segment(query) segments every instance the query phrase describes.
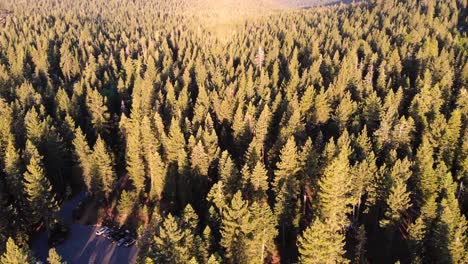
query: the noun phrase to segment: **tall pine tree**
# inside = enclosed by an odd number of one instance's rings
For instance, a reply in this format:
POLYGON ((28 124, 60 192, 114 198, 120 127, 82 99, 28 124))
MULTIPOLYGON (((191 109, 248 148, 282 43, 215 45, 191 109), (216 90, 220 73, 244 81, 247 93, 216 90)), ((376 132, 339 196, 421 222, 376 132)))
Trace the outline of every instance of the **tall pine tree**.
POLYGON ((58 210, 58 206, 55 200, 55 196, 49 181, 44 173, 42 162, 42 157, 34 146, 28 141, 29 158, 29 162, 27 166, 26 171, 24 174, 24 186, 30 206, 33 210, 33 214, 35 217, 34 221, 43 221, 49 229, 56 220, 56 213, 58 210))

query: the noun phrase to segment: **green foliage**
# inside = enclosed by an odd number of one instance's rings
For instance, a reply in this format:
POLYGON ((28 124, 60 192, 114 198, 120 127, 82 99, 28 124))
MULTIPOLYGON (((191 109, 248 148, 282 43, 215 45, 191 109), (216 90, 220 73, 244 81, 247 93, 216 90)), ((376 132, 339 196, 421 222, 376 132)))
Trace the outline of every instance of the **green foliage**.
POLYGON ((98 138, 93 148, 93 152, 92 156, 93 164, 92 171, 91 173, 93 178, 91 184, 93 192, 98 192, 103 193, 105 197, 109 197, 110 193, 112 192, 116 181, 116 177, 113 165, 113 160, 111 155, 108 151, 104 141, 99 135, 98 138))
POLYGON ((458 202, 453 191, 457 188, 453 183, 451 174, 449 173, 445 175, 443 182, 443 186, 445 193, 439 205, 439 213, 438 217, 439 221, 436 223, 435 230, 435 247, 437 251, 437 261, 444 262, 462 263, 468 261, 467 247, 468 249, 468 237, 467 235, 468 223, 464 215, 460 213, 458 202))
POLYGON ((185 232, 181 230, 176 218, 171 215, 169 215, 164 221, 159 229, 159 233, 154 237, 155 247, 155 258, 156 262, 161 263, 187 263, 190 258, 190 253, 187 248, 186 241, 187 237, 185 232))
POLYGON ((331 225, 324 223, 317 218, 304 232, 298 240, 298 247, 300 256, 298 260, 302 263, 329 263, 327 262, 336 263, 350 263, 344 256, 345 252, 344 249, 344 235, 333 230, 331 225))
POLYGON ((126 191, 124 190, 121 195, 119 200, 117 209, 120 215, 122 216, 126 216, 131 213, 134 207, 137 200, 135 199, 137 198, 135 194, 136 193, 126 191))
POLYGON ((273 184, 273 189, 275 193, 276 200, 275 209, 275 213, 283 226, 286 225, 290 225, 291 218, 295 216, 295 211, 296 199, 300 192, 298 178, 298 174, 301 170, 301 166, 295 141, 293 137, 290 137, 282 149, 280 156, 280 162, 278 162, 277 167, 278 168, 275 172, 275 176, 273 184))
POLYGON ((94 182, 93 183, 92 166, 93 168, 92 152, 84 135, 82 131, 79 127, 75 129, 75 136, 73 142, 75 152, 76 162, 80 166, 83 176, 84 182, 88 190, 89 191, 93 190, 93 186, 94 182))
POLYGON ((99 135, 100 134, 106 131, 110 116, 106 104, 106 98, 101 95, 97 89, 88 89, 86 96, 86 105, 88 109, 89 113, 91 117, 91 122, 99 135))
POLYGON ((251 192, 250 196, 256 200, 259 201, 266 200, 267 196, 268 186, 268 178, 267 171, 264 164, 260 161, 258 161, 256 165, 253 169, 249 179, 250 189, 251 187, 251 192))
POLYGON ((402 217, 402 216, 411 205, 410 198, 410 193, 407 191, 406 182, 411 176, 410 169, 410 165, 409 161, 405 159, 404 161, 399 160, 396 162, 391 171, 391 186, 389 195, 387 201, 388 208, 385 214, 385 220, 380 221, 380 225, 385 228, 391 225, 395 225, 399 223, 402 217))
POLYGON ((226 184, 226 189, 229 194, 233 195, 240 187, 239 171, 238 170, 236 166, 236 165, 232 159, 230 154, 226 151, 224 151, 221 155, 221 157, 219 163, 219 172, 220 180, 224 183, 226 184))
POLYGON ((150 181, 150 197, 155 200, 161 200, 164 188, 166 172, 166 167, 160 156, 158 152, 154 151, 155 152, 149 153, 148 166, 150 181))
POLYGON ((237 192, 234 196, 228 208, 223 212, 222 219, 221 234, 222 238, 220 243, 226 252, 226 259, 233 263, 247 263, 246 249, 247 247, 247 237, 253 228, 251 224, 252 219, 249 211, 247 202, 243 200, 241 192, 237 192))
POLYGON ((418 187, 421 191, 421 199, 425 200, 430 197, 435 193, 438 188, 439 182, 436 173, 433 168, 434 167, 433 152, 432 148, 430 144, 426 138, 423 138, 422 143, 419 148, 416 155, 416 162, 415 175, 419 182, 418 187))
POLYGON ((29 142, 31 155, 24 176, 24 188, 27 195, 27 199, 30 204, 30 206, 33 210, 34 219, 32 223, 43 220, 49 229, 55 221, 55 215, 58 210, 58 208, 52 188, 44 173, 42 162, 42 158, 35 147, 29 142))
MULTIPOLYGON (((131 225, 135 222, 142 223, 139 260, 149 263, 282 263, 377 262, 460 263, 467 262, 466 217, 468 174, 468 71, 466 42, 466 1, 424 1, 376 0, 316 8, 282 10, 277 0, 196 0, 99 1, 5 0, 1 2, 13 11, 0 32, 0 219, 0 239, 11 237, 24 248, 37 225, 54 223, 58 204, 71 188, 74 194, 84 187, 94 198, 106 197, 103 210, 118 213, 114 218, 131 225), (127 219, 132 211, 141 212, 127 219)), ((288 6, 311 5, 330 1, 288 1, 288 6)))
POLYGON ((142 192, 145 187, 145 172, 143 164, 143 159, 141 141, 140 123, 133 119, 130 123, 131 128, 127 136, 127 148, 126 146, 127 155, 126 153, 127 168, 126 168, 133 185, 138 193, 142 192))
POLYGON ((18 200, 22 199, 23 189, 22 177, 21 172, 21 163, 20 156, 18 152, 15 148, 15 144, 12 137, 11 137, 5 150, 4 165, 5 179, 8 189, 13 196, 18 200))
POLYGON ((343 141, 343 145, 339 147, 339 153, 329 164, 325 169, 324 174, 320 180, 319 183, 320 190, 318 194, 321 218, 326 219, 327 224, 332 226, 332 230, 343 230, 349 223, 347 215, 350 211, 350 206, 353 202, 351 194, 351 188, 353 180, 350 173, 350 169, 349 158, 351 151, 349 144, 349 140, 347 137, 347 132, 338 140, 338 145, 343 141))
POLYGON ((62 261, 62 259, 61 257, 57 252, 55 248, 51 248, 49 251, 49 254, 47 260, 50 264, 66 264, 67 262, 62 261))
POLYGON ((278 234, 277 226, 277 222, 272 210, 267 203, 261 203, 254 202, 250 207, 253 219, 254 229, 252 232, 252 237, 249 243, 249 248, 248 252, 249 256, 249 263, 264 263, 268 256, 269 256, 276 251, 275 239, 278 234))
POLYGON ((28 248, 21 248, 15 244, 14 240, 12 238, 8 238, 6 242, 6 250, 4 254, 0 257, 0 262, 6 264, 15 264, 32 263, 33 259, 32 254, 28 248))

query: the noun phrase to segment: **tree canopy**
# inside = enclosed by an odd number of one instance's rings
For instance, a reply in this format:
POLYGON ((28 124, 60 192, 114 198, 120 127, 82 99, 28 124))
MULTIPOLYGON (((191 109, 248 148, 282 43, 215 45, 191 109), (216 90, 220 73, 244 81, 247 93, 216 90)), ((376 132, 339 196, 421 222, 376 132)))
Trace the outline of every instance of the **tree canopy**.
MULTIPOLYGON (((57 210, 69 191, 86 190, 93 199, 102 200, 107 214, 138 231, 139 263, 409 263, 467 263, 468 244, 468 77, 467 0, 374 0, 302 9, 282 7, 329 3, 333 1, 94 0, 90 1, 4 0, 5 8, 12 10, 0 32, 0 263, 26 263, 33 260, 27 246, 38 224, 49 227, 58 222, 57 210)), ((48 261, 61 264, 62 258, 52 249, 48 261)))

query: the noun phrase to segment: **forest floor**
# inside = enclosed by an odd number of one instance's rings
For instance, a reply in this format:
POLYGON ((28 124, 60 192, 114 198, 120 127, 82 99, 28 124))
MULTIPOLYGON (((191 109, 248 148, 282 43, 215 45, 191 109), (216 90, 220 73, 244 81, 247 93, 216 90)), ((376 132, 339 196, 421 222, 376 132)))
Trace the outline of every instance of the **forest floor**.
MULTIPOLYGON (((63 204, 59 213, 65 223, 69 224, 70 232, 66 241, 56 247, 57 252, 62 256, 62 259, 70 264, 93 263, 135 263, 138 251, 138 249, 135 245, 129 248, 123 247, 119 247, 103 237, 94 235, 98 227, 72 223, 72 211, 85 197, 85 193, 81 193, 63 204)), ((49 248, 47 241, 48 233, 45 231, 37 235, 33 242, 32 248, 35 255, 39 260, 46 262, 49 248)))

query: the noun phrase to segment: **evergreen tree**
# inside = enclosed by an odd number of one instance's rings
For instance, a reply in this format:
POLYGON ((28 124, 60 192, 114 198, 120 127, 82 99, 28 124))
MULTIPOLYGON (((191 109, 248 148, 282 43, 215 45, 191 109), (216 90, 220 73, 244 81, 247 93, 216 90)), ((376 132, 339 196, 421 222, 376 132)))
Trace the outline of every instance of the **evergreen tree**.
POLYGON ((306 263, 310 264, 317 263, 350 263, 344 256, 345 252, 344 249, 345 239, 344 235, 333 229, 333 226, 323 222, 319 219, 316 219, 304 232, 298 240, 299 258, 300 263, 306 263))
MULTIPOLYGON (((2 8, 14 10, 12 14, 0 10, 0 154, 0 242, 14 236, 17 246, 26 249, 36 225, 54 221, 55 201, 81 190, 80 180, 94 199, 107 198, 102 210, 120 214, 122 223, 134 210, 139 221, 138 262, 157 263, 247 263, 280 262, 329 263, 360 262, 465 263, 468 168, 468 75, 466 29, 467 0, 425 1, 372 0, 348 5, 326 5, 335 0, 320 0, 325 6, 286 12, 281 8, 309 4, 312 0, 282 1, 280 6, 268 0, 256 1, 120 0, 94 1, 2 0, 2 8), (163 217, 168 211, 179 217, 163 217)), ((6 243, 0 243, 0 256, 4 251, 6 243)))
POLYGON ((239 172, 236 165, 232 159, 230 154, 225 150, 221 155, 219 163, 219 167, 218 171, 220 179, 225 185, 225 188, 228 194, 233 195, 240 187, 241 180, 239 178, 239 172))
POLYGON ((29 146, 30 156, 28 165, 24 174, 24 188, 31 208, 33 208, 33 214, 35 218, 33 221, 43 221, 49 229, 56 220, 56 216, 55 215, 58 210, 58 206, 55 200, 55 196, 49 181, 45 176, 42 163, 42 156, 40 156, 37 150, 32 144, 28 142, 29 146))
POLYGON ((451 167, 454 161, 455 155, 455 151, 458 141, 460 137, 461 125, 462 120, 461 119, 461 113, 458 109, 453 111, 451 116, 447 124, 447 126, 444 132, 445 132, 440 143, 441 153, 443 160, 447 166, 451 167))
POLYGON ((126 156, 127 166, 127 171, 130 178, 135 188, 137 193, 144 191, 145 185, 145 173, 143 163, 143 159, 141 143, 141 138, 140 125, 138 121, 132 120, 130 125, 132 127, 129 131, 127 138, 126 156))
POLYGON ((321 124, 325 123, 329 120, 330 116, 331 109, 328 97, 328 94, 323 90, 321 90, 319 94, 317 96, 315 100, 315 123, 317 124, 321 124))
POLYGON ((439 206, 439 214, 435 229, 435 240, 437 253, 436 256, 438 262, 445 263, 465 263, 468 259, 468 234, 467 236, 468 223, 464 215, 460 213, 458 202, 455 196, 456 185, 453 183, 452 176, 449 172, 444 178, 443 183, 444 194, 439 206))
POLYGON ((281 151, 280 157, 280 161, 277 165, 277 169, 275 172, 275 176, 273 184, 273 189, 276 196, 275 213, 280 221, 280 224, 282 228, 282 235, 284 240, 285 227, 292 224, 291 220, 295 215, 295 210, 297 195, 298 197, 300 191, 297 178, 301 168, 298 152, 294 138, 290 137, 281 151))
POLYGON ((411 175, 410 169, 411 163, 406 159, 402 160, 397 160, 392 169, 390 174, 391 183, 390 192, 386 202, 388 207, 385 213, 385 218, 380 221, 380 226, 386 230, 389 243, 387 244, 388 250, 390 250, 394 234, 400 224, 405 216, 406 212, 411 206, 410 194, 407 188, 407 181, 411 175))
POLYGON ((356 238, 355 238, 357 242, 356 245, 354 258, 353 262, 356 263, 361 263, 366 261, 366 241, 367 241, 365 228, 362 224, 358 229, 356 233, 356 238))
POLYGON ((438 188, 439 182, 438 177, 435 172, 433 168, 434 167, 433 152, 432 148, 428 140, 424 136, 421 146, 420 146, 416 155, 415 170, 415 175, 418 181, 417 185, 421 192, 422 203, 423 202, 434 194, 438 188))
POLYGON ((56 114, 57 112, 57 116, 62 117, 66 116, 65 115, 70 113, 71 105, 70 99, 67 93, 63 88, 59 88, 59 89, 57 92, 55 99, 57 107, 56 114))
POLYGON ((269 128, 272 116, 270 109, 267 104, 266 106, 265 104, 264 108, 261 113, 255 127, 255 133, 254 135, 257 146, 261 153, 264 153, 264 144, 267 137, 269 133, 269 128))
POLYGON ((254 227, 252 231, 251 241, 248 244, 249 249, 248 252, 249 256, 248 263, 264 263, 267 256, 272 253, 275 252, 276 248, 274 241, 278 233, 277 228, 276 230, 277 222, 273 213, 271 209, 267 203, 259 203, 255 202, 249 206, 252 217, 252 223, 254 227))
POLYGON ((47 260, 50 264, 66 264, 67 262, 62 261, 62 259, 61 257, 57 252, 55 248, 51 248, 49 251, 49 254, 47 260))
POLYGON ((186 234, 180 228, 177 222, 176 218, 169 214, 166 218, 162 224, 159 229, 159 233, 154 237, 155 247, 155 252, 156 256, 155 261, 158 263, 187 263, 190 258, 190 253, 188 248, 185 242, 185 238, 186 234))
POLYGON ((118 209, 120 220, 121 218, 121 223, 123 224, 127 218, 127 217, 132 211, 135 205, 136 200, 137 202, 137 197, 134 192, 124 190, 121 194, 118 204, 117 211, 118 209))
POLYGON ((42 121, 40 117, 35 108, 36 107, 32 107, 26 114, 25 118, 26 136, 28 140, 29 140, 36 145, 38 145, 43 142, 43 139, 45 135, 46 129, 45 124, 46 126, 46 123, 42 121))
POLYGON ((182 169, 186 158, 185 143, 185 138, 180 128, 179 121, 175 119, 172 119, 168 137, 167 141, 165 145, 165 153, 166 151, 168 161, 175 162, 179 165, 179 169, 182 169))
POLYGON ((261 161, 258 161, 251 174, 249 181, 250 181, 250 185, 252 189, 251 197, 258 201, 260 201, 267 198, 268 184, 268 178, 267 171, 264 165, 261 161))
POLYGON ((150 192, 149 194, 152 200, 161 200, 163 193, 165 185, 166 170, 166 166, 162 160, 158 152, 154 151, 149 154, 148 166, 149 170, 150 184, 150 192))
POLYGON ((301 176, 300 180, 304 183, 306 182, 316 184, 316 178, 319 171, 319 167, 318 160, 319 156, 315 149, 312 141, 309 137, 304 145, 300 154, 301 166, 301 176))
POLYGON ((22 177, 20 169, 21 168, 20 157, 18 152, 15 147, 12 136, 11 136, 5 151, 4 164, 5 180, 9 193, 15 197, 18 201, 22 199, 23 195, 23 188, 22 177))
MULTIPOLYGON (((13 121, 12 109, 11 109, 6 101, 1 97, 0 98, 0 153, 3 153, 8 143, 9 138, 11 137, 12 131, 11 129, 13 121)), ((3 154, 1 154, 1 157, 3 157, 3 154)))
POLYGON ((216 255, 211 255, 209 259, 208 260, 207 264, 218 264, 222 263, 219 257, 215 256, 216 255))
POLYGON ((421 209, 421 215, 408 227, 409 235, 408 243, 411 254, 412 262, 415 263, 421 263, 427 259, 430 259, 433 251, 434 246, 432 241, 433 233, 433 227, 435 220, 437 216, 437 204, 435 200, 436 196, 435 195, 429 199, 421 209))
POLYGON ((70 44, 67 43, 68 45, 63 44, 60 50, 61 57, 60 58, 60 66, 63 74, 68 81, 69 81, 78 74, 79 74, 80 68, 79 63, 76 57, 70 49, 70 44))
POLYGON ((152 126, 155 126, 153 121, 148 117, 144 116, 141 122, 140 126, 141 134, 140 132, 141 138, 141 146, 143 153, 143 155, 147 163, 148 163, 149 158, 148 158, 153 151, 160 151, 161 144, 160 140, 156 135, 155 131, 156 129, 152 126))
POLYGON ((199 220, 198 216, 191 205, 189 203, 184 209, 181 220, 182 222, 181 227, 184 229, 188 230, 192 233, 195 233, 197 230, 197 228, 199 220))
POLYGON ((347 128, 347 126, 352 116, 356 110, 357 106, 357 105, 351 98, 351 96, 348 92, 342 99, 337 107, 333 116, 333 118, 341 130, 347 128))
POLYGON ((224 248, 225 252, 226 261, 230 263, 247 263, 248 259, 246 254, 247 244, 248 244, 247 237, 252 231, 253 227, 251 223, 251 214, 248 209, 248 203, 242 199, 242 195, 239 190, 234 196, 227 209, 222 213, 221 240, 220 244, 224 248))
POLYGON ((4 254, 0 257, 0 262, 3 264, 14 264, 33 263, 34 261, 32 254, 29 249, 25 248, 21 248, 15 244, 14 240, 11 237, 7 239, 6 246, 6 250, 4 254))
POLYGON ((191 159, 192 171, 193 171, 197 174, 202 176, 206 176, 208 175, 209 163, 209 159, 208 155, 205 151, 204 147, 201 141, 198 141, 198 142, 195 146, 192 151, 191 159))
POLYGON ((107 106, 107 101, 105 97, 103 97, 97 89, 88 89, 86 96, 86 105, 89 112, 91 118, 91 122, 97 134, 103 133, 107 131, 110 117, 107 106))
POLYGON ((90 191, 97 189, 91 185, 95 182, 93 182, 92 168, 93 164, 92 156, 92 152, 81 129, 79 127, 75 129, 75 136, 73 140, 73 143, 76 157, 82 172, 83 176, 84 182, 89 192, 90 191))
POLYGON ((349 222, 347 215, 351 210, 350 205, 354 202, 351 195, 351 188, 353 180, 350 173, 349 157, 351 153, 351 149, 349 145, 349 140, 346 140, 347 136, 342 136, 339 140, 339 152, 336 157, 332 159, 328 166, 325 169, 324 173, 319 182, 319 190, 318 194, 320 213, 322 219, 326 219, 325 224, 330 225, 332 230, 344 230, 344 228, 348 226, 349 222))
POLYGON ((113 166, 113 161, 112 157, 109 153, 104 141, 99 135, 93 149, 93 155, 92 153, 93 164, 92 173, 93 177, 92 181, 95 181, 95 183, 91 183, 91 185, 97 187, 96 191, 103 193, 106 198, 109 198, 110 193, 112 192, 116 181, 116 177, 115 172, 113 166))

